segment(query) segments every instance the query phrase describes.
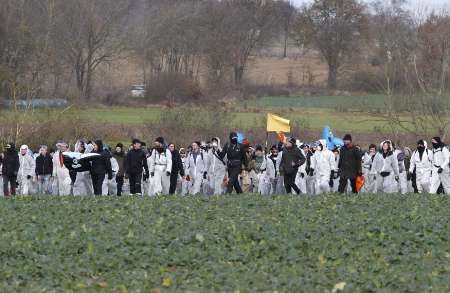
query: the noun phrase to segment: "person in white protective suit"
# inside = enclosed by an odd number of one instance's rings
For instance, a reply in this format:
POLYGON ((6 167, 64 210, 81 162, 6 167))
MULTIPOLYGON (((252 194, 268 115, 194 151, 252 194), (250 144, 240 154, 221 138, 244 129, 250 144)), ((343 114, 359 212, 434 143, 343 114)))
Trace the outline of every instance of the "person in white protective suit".
MULTIPOLYGON (((296 177, 295 182, 295 183, 299 188, 302 194, 304 194, 307 192, 306 181, 306 162, 299 167, 296 177)), ((301 152, 306 159, 307 155, 305 151, 306 149, 306 144, 303 143, 298 140, 297 141, 297 145, 301 152)))
MULTIPOLYGON (((334 174, 334 178, 332 178, 333 184, 330 189, 332 193, 333 192, 338 192, 340 178, 339 174, 339 170, 334 174)), ((340 156, 338 147, 335 147, 332 151, 334 155, 335 159, 335 165, 337 168, 339 161, 339 156, 340 156)))
POLYGON ((258 180, 258 184, 256 192, 257 192, 263 195, 267 195, 271 194, 272 186, 275 179, 276 171, 276 164, 274 164, 270 157, 270 155, 266 155, 263 150, 261 146, 257 146, 255 152, 255 157, 262 157, 263 159, 261 163, 256 160, 256 166, 255 170, 259 171, 257 175, 258 180))
POLYGON ((31 194, 32 190, 32 186, 35 175, 35 160, 32 155, 30 155, 29 149, 27 145, 22 145, 20 149, 19 160, 19 168, 18 175, 17 179, 19 184, 19 194, 23 195, 27 195, 31 194))
POLYGON ((186 172, 187 160, 188 156, 185 149, 184 148, 180 148, 180 151, 179 149, 181 160, 183 165, 184 175, 182 178, 181 183, 181 195, 184 196, 188 193, 189 180, 188 182, 187 179, 186 172))
POLYGON ((311 158, 311 172, 314 172, 315 178, 315 194, 328 193, 330 192, 330 181, 334 177, 334 173, 337 172, 335 162, 335 158, 334 153, 327 149, 326 140, 322 139, 317 142, 316 150, 314 154, 311 158))
POLYGON ((278 149, 276 145, 273 145, 270 150, 270 154, 268 154, 267 159, 268 159, 268 163, 272 163, 270 164, 273 165, 274 175, 273 179, 271 181, 271 185, 270 194, 272 194, 276 193, 276 189, 279 171, 279 163, 277 159, 278 159, 278 149))
MULTIPOLYGON (((284 174, 282 174, 280 167, 281 162, 283 154, 284 148, 283 142, 282 144, 281 141, 278 145, 278 154, 276 160, 277 179, 276 184, 275 194, 286 194, 286 190, 284 184, 284 174)), ((294 182, 295 184, 295 179, 294 182)))
POLYGON ((306 161, 306 193, 311 195, 315 194, 315 181, 316 183, 314 171, 311 167, 311 160, 313 155, 314 155, 316 148, 316 144, 314 143, 308 147, 306 154, 307 152, 306 161))
POLYGON ((440 137, 433 137, 432 142, 433 150, 432 171, 430 191, 431 194, 436 194, 438 190, 441 183, 445 194, 450 194, 450 188, 449 165, 450 155, 449 148, 441 141, 440 137))
MULTIPOLYGON (((110 161, 112 172, 112 178, 110 181, 106 176, 105 178, 102 185, 102 195, 116 195, 117 191, 116 176, 119 170, 119 165, 116 159, 111 154, 110 159, 110 161)), ((111 153, 111 150, 109 146, 105 146, 104 148, 110 153, 111 153)))
POLYGON ((394 150, 393 152, 395 157, 397 158, 399 167, 399 175, 398 188, 401 194, 405 194, 408 192, 407 183, 407 174, 405 164, 405 153, 400 149, 395 147, 394 143, 392 143, 392 146, 394 150))
POLYGON ((433 156, 433 152, 427 148, 427 142, 423 140, 419 140, 417 143, 417 149, 412 153, 409 171, 410 174, 415 174, 415 182, 418 193, 428 193, 430 190, 431 177, 433 156))
POLYGON ((367 193, 376 193, 377 191, 377 171, 375 167, 374 166, 374 161, 377 153, 376 146, 374 143, 369 146, 369 150, 365 153, 363 157, 362 164, 363 175, 365 179, 365 184, 364 184, 362 192, 367 193))
POLYGON ((200 148, 200 143, 195 141, 192 145, 192 152, 188 156, 186 162, 186 166, 185 173, 187 177, 188 183, 189 181, 188 188, 188 193, 192 195, 200 194, 203 180, 207 181, 206 180, 208 167, 207 156, 200 148))
POLYGON ((148 160, 149 164, 149 170, 153 188, 150 193, 151 196, 165 194, 169 194, 170 184, 170 179, 172 167, 172 156, 170 150, 166 148, 164 140, 162 137, 158 137, 154 143, 154 147, 148 160))
POLYGON ((392 147, 390 141, 384 141, 381 145, 381 152, 377 153, 377 154, 374 160, 374 165, 371 167, 377 169, 377 191, 387 193, 394 193, 398 192, 399 170, 398 161, 393 152, 392 147))
MULTIPOLYGON (((74 196, 91 195, 93 194, 93 188, 91 176, 89 171, 84 171, 82 172, 77 172, 76 174, 75 181, 73 185, 73 189, 72 191, 74 196)), ((94 147, 93 147, 92 143, 87 143, 82 140, 78 140, 75 145, 74 149, 76 153, 85 154, 91 153, 94 147)))
POLYGON ((60 196, 69 195, 71 190, 71 180, 68 168, 64 165, 64 161, 63 154, 64 152, 68 151, 68 145, 63 142, 59 142, 56 144, 57 150, 53 156, 53 177, 55 181, 55 188, 53 189, 53 193, 60 196))
POLYGON ((225 160, 222 160, 218 154, 222 151, 219 138, 216 137, 211 139, 211 147, 208 153, 208 157, 209 167, 208 173, 210 188, 213 192, 214 195, 219 195, 224 193, 224 181, 226 174, 226 164, 225 160))

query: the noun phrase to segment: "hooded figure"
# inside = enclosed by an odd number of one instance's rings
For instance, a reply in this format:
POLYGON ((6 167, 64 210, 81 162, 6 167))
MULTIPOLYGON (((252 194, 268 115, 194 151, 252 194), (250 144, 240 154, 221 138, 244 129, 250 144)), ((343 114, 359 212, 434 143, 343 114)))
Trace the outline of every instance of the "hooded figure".
POLYGON ((242 189, 239 183, 239 175, 242 171, 242 167, 246 165, 246 151, 243 145, 238 142, 238 136, 236 132, 231 132, 229 136, 230 142, 226 144, 221 152, 218 152, 219 157, 223 160, 226 158, 228 173, 228 179, 227 188, 226 192, 229 194, 232 193, 233 189, 238 193, 243 193, 242 189))
POLYGON ((415 176, 410 176, 413 178, 415 177, 415 185, 417 189, 417 192, 421 193, 425 192, 427 194, 430 190, 431 176, 433 156, 433 152, 427 149, 427 142, 423 140, 419 140, 417 143, 417 149, 413 153, 411 157, 409 171, 410 174, 415 174, 415 176))
POLYGON ((445 193, 450 195, 450 186, 449 167, 450 153, 448 147, 441 141, 440 137, 434 137, 432 140, 433 149, 432 170, 431 182, 430 191, 431 194, 436 194, 441 184, 445 193))
POLYGON ((32 155, 30 155, 29 149, 27 145, 22 145, 20 149, 19 158, 20 165, 18 173, 19 190, 21 195, 30 195, 32 187, 33 179, 35 175, 35 168, 36 170, 35 160, 32 155))
POLYGON ((370 193, 376 193, 377 191, 377 173, 376 168, 372 167, 374 166, 374 160, 376 156, 377 152, 377 148, 375 144, 371 144, 368 151, 364 154, 362 163, 363 167, 363 174, 365 178, 365 183, 363 187, 363 192, 370 193))
POLYGON ((200 143, 195 141, 192 145, 192 152, 188 156, 186 162, 186 167, 185 172, 189 182, 189 186, 188 190, 189 194, 195 195, 201 192, 202 183, 206 182, 207 176, 208 164, 208 160, 207 156, 204 152, 200 147, 200 143))
POLYGON ((170 186, 170 180, 172 168, 172 154, 166 146, 163 137, 158 137, 154 143, 154 147, 151 154, 147 160, 149 168, 151 178, 150 180, 153 188, 149 188, 151 196, 165 194, 169 194, 170 186))
POLYGON ((226 174, 226 162, 218 155, 222 150, 219 137, 215 137, 211 139, 211 147, 208 152, 209 169, 208 171, 210 187, 214 195, 218 195, 223 194, 224 190, 223 188, 223 184, 226 174))
POLYGON ((300 190, 296 184, 295 185, 295 180, 299 167, 304 164, 306 160, 302 153, 296 145, 296 138, 290 138, 287 142, 285 148, 282 153, 282 156, 280 164, 280 171, 283 175, 284 180, 284 184, 287 194, 291 193, 292 189, 298 194, 301 194, 300 190))
POLYGON ((317 194, 326 193, 330 192, 330 180, 333 178, 336 171, 335 161, 335 157, 333 153, 327 147, 326 140, 322 139, 318 141, 316 151, 311 158, 311 168, 315 174, 315 193, 317 194))
POLYGON ((394 193, 398 192, 399 170, 399 166, 398 161, 393 152, 393 149, 390 141, 385 141, 381 143, 381 152, 377 153, 377 154, 374 160, 374 166, 377 171, 377 188, 378 192, 390 193, 394 193))
POLYGON ((70 194, 72 181, 69 173, 69 169, 65 166, 63 153, 68 151, 68 145, 63 142, 59 142, 56 144, 57 150, 53 156, 53 175, 55 182, 55 188, 53 188, 53 194, 63 196, 70 194))
POLYGON ((4 156, 2 164, 3 189, 4 196, 16 195, 16 187, 17 177, 20 165, 19 158, 18 154, 13 143, 8 143, 10 144, 5 145, 5 151, 4 156))

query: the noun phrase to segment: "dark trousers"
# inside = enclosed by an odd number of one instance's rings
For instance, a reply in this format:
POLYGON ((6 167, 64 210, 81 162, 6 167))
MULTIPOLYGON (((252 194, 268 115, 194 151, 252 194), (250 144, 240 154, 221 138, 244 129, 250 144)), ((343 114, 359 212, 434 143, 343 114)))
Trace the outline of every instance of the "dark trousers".
POLYGON ((11 176, 3 175, 3 188, 4 196, 16 195, 16 187, 17 177, 15 176, 11 176), (10 189, 8 185, 8 183, 10 185, 10 189))
POLYGON ((91 177, 94 191, 94 195, 102 195, 102 186, 105 178, 105 174, 91 174, 91 177))
POLYGON ((124 177, 123 175, 121 176, 116 176, 117 190, 117 196, 121 196, 122 192, 122 189, 124 181, 124 177))
POLYGON ((296 173, 292 173, 294 174, 284 174, 284 183, 286 191, 289 195, 292 191, 292 189, 298 194, 300 194, 300 190, 296 184, 295 183, 296 173))
POLYGON ((347 184, 349 179, 350 180, 352 191, 353 193, 357 193, 356 188, 356 178, 348 178, 340 177, 338 191, 340 193, 345 193, 347 189, 347 184))
POLYGON ((169 194, 175 194, 177 186, 178 180, 178 172, 172 172, 170 176, 170 183, 169 194))
POLYGON ((133 173, 129 174, 130 193, 133 195, 137 194, 141 194, 141 187, 142 173, 133 173))
POLYGON ((231 194, 233 191, 233 189, 239 194, 243 193, 241 186, 240 188, 239 179, 239 175, 241 171, 241 168, 239 167, 233 167, 235 168, 229 167, 228 170, 228 181, 226 193, 231 194))

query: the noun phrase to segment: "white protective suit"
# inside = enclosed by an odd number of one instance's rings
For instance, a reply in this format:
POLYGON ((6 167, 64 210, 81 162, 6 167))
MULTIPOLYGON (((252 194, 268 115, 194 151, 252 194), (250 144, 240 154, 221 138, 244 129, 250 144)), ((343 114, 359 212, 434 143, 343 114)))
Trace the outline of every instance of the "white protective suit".
POLYGON ((276 161, 277 178, 276 183, 276 187, 273 193, 276 194, 285 194, 286 192, 286 190, 284 186, 284 178, 280 172, 279 173, 282 156, 283 151, 279 151, 278 154, 276 161))
POLYGON ((398 163, 399 175, 399 180, 398 184, 399 186, 399 190, 401 194, 405 194, 408 192, 407 179, 407 175, 404 161, 405 157, 405 156, 404 152, 398 149, 395 149, 393 153, 394 153, 394 155, 397 159, 398 163))
POLYGON ((257 192, 263 195, 269 195, 271 192, 272 187, 272 183, 274 182, 276 174, 275 166, 269 156, 264 156, 264 160, 262 164, 260 170, 262 171, 257 175, 258 177, 258 187, 257 192))
POLYGON ((362 162, 363 166, 363 176, 365 177, 365 181, 362 192, 367 193, 376 193, 377 191, 377 171, 375 167, 374 166, 374 161, 376 156, 376 152, 373 156, 368 152, 364 154, 362 162))
POLYGON ((432 167, 433 155, 432 151, 427 149, 427 145, 425 141, 424 143, 425 149, 422 154, 422 156, 418 150, 414 151, 411 157, 411 160, 409 172, 413 173, 415 168, 416 176, 416 183, 417 189, 419 193, 427 193, 430 191, 431 175, 432 167))
POLYGON ((109 181, 106 175, 102 185, 102 195, 115 195, 117 194, 117 190, 116 175, 119 170, 119 165, 117 161, 112 155, 110 159, 113 177, 109 181))
POLYGON ((152 188, 149 192, 150 196, 165 194, 169 194, 170 184, 170 175, 166 174, 171 172, 172 168, 172 157, 171 153, 169 149, 165 149, 160 153, 154 148, 148 160, 149 166, 149 172, 153 175, 151 179, 152 188))
POLYGON ((53 175, 55 182, 55 187, 53 191, 55 195, 65 196, 66 195, 70 195, 71 185, 71 179, 69 174, 69 170, 64 166, 62 155, 60 159, 60 152, 59 150, 54 153, 53 160, 53 175))
MULTIPOLYGON (((217 155, 217 151, 211 148, 208 153, 209 168, 208 173, 210 188, 213 192, 214 195, 219 195, 224 193, 223 182, 226 175, 226 164, 225 160, 221 160, 219 156, 217 155)), ((218 150, 221 151, 219 143, 218 150)))
MULTIPOLYGON (((185 178, 182 178, 181 183, 181 195, 184 196, 188 194, 189 182, 190 184, 190 182, 186 180, 186 175, 185 178)), ((185 157, 183 159, 182 157, 183 168, 185 171, 185 176, 186 174, 187 167, 186 169, 188 159, 189 158, 185 157)))
POLYGON ((450 154, 449 150, 447 146, 442 146, 436 149, 433 148, 432 173, 431 179, 430 194, 436 194, 441 183, 443 187, 445 194, 450 194, 450 187, 449 166, 450 154), (440 173, 438 172, 441 167, 443 172, 440 173))
POLYGON ((186 163, 185 176, 189 176, 190 180, 188 183, 188 193, 192 195, 199 194, 201 191, 202 183, 204 180, 204 174, 208 169, 208 160, 207 155, 200 149, 196 157, 196 159, 192 151, 187 158, 186 163))
MULTIPOLYGON (((75 181, 73 184, 73 195, 76 196, 93 195, 93 186, 90 173, 89 171, 86 171, 82 172, 77 172, 75 181)), ((92 143, 88 145, 87 144, 85 149, 84 154, 87 154, 92 152, 93 148, 92 143)), ((75 152, 76 152, 80 153, 82 141, 78 141, 75 145, 75 152)))
POLYGON ((27 151, 26 155, 19 154, 19 161, 20 165, 17 177, 19 184, 19 194, 24 195, 28 195, 32 193, 32 189, 33 179, 35 175, 35 159, 29 154, 27 146, 22 146, 21 149, 26 147, 27 151))
POLYGON ((314 169, 315 181, 315 194, 328 193, 330 192, 330 185, 331 173, 332 171, 337 172, 335 162, 335 156, 332 151, 328 150, 325 140, 319 140, 319 142, 322 146, 322 150, 316 150, 314 154, 311 158, 311 168, 314 169))
POLYGON ((377 191, 387 193, 394 193, 398 192, 398 182, 395 178, 399 176, 398 161, 392 151, 388 151, 387 155, 383 155, 383 153, 377 153, 375 158, 373 167, 377 170, 377 191))
MULTIPOLYGON (((298 187, 299 188, 301 193, 304 194, 307 192, 306 181, 306 162, 300 166, 297 173, 295 181, 295 183, 298 187)), ((302 148, 299 148, 304 157, 306 158, 306 154, 302 148)))

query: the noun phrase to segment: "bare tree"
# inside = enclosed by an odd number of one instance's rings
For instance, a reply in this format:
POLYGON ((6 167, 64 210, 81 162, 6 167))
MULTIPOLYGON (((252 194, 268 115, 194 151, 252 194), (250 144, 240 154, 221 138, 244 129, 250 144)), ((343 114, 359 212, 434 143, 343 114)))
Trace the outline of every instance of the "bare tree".
POLYGON ((298 44, 317 49, 325 60, 328 66, 328 88, 333 89, 337 88, 337 76, 344 57, 355 53, 361 45, 361 41, 367 36, 367 22, 366 7, 357 0, 315 0, 311 5, 303 7, 296 20, 293 31, 298 44))

